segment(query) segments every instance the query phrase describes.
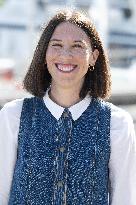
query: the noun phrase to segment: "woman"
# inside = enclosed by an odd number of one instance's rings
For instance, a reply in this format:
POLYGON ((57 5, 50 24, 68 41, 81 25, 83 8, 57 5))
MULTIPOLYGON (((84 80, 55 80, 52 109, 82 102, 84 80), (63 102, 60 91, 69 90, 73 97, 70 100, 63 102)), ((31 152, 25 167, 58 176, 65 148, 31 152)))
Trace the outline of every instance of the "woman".
POLYGON ((107 59, 99 36, 92 22, 80 13, 63 11, 58 13, 52 18, 44 29, 34 54, 32 62, 24 80, 24 88, 35 97, 16 100, 6 104, 0 113, 0 127, 1 143, 0 147, 1 157, 0 166, 2 171, 0 173, 0 194, 2 202, 1 205, 37 205, 35 204, 57 205, 135 205, 136 197, 136 140, 134 132, 134 128, 132 120, 128 113, 113 105, 104 101, 109 96, 111 85, 109 67, 107 59))

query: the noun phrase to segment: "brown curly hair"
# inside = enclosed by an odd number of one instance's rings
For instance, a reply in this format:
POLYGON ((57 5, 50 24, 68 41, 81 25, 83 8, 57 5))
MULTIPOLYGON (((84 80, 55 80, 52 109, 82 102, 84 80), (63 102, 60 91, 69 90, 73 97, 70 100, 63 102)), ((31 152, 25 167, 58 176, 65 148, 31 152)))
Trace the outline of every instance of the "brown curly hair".
POLYGON ((32 61, 23 81, 24 87, 28 92, 35 96, 39 97, 43 97, 47 89, 51 83, 51 76, 48 71, 47 65, 45 63, 45 58, 48 45, 51 37, 55 29, 60 23, 65 22, 69 22, 74 24, 80 27, 87 34, 90 39, 90 42, 93 50, 98 48, 99 55, 97 60, 95 64, 95 69, 92 71, 88 70, 87 74, 86 74, 84 82, 80 92, 80 98, 84 98, 88 92, 92 97, 104 99, 110 97, 111 83, 111 79, 108 59, 105 53, 101 40, 97 31, 94 25, 89 18, 88 18, 79 11, 60 11, 50 20, 43 30, 42 34, 40 38, 33 57, 32 61))

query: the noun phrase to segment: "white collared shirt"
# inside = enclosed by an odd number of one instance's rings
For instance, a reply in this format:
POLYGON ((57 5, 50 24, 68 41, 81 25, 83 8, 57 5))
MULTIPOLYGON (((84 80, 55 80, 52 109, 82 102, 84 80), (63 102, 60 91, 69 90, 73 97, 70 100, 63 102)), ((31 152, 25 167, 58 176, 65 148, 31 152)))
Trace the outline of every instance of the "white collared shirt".
MULTIPOLYGON (((132 119, 129 114, 125 111, 111 104, 111 121, 110 134, 111 152, 109 164, 109 168, 110 172, 109 177, 111 185, 111 192, 110 201, 111 199, 110 205, 136 205, 136 138, 132 119)), ((16 158, 18 142, 18 136, 20 120, 21 110, 22 109, 23 99, 19 99, 10 102, 6 104, 0 112, 0 205, 7 205, 8 203, 9 194, 11 185, 16 158)), ((72 115, 73 121, 79 118, 89 105, 91 98, 87 95, 83 100, 69 108, 72 115)), ((48 95, 47 91, 44 100, 46 106, 53 116, 58 120, 61 116, 64 110, 64 108, 58 105, 51 100, 48 95)))

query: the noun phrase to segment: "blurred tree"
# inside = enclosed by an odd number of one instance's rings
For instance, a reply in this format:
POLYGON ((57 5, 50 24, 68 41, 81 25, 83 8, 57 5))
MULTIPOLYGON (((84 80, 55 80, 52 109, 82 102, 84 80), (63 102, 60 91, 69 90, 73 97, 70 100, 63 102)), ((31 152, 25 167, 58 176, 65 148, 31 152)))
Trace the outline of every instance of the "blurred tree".
POLYGON ((6 0, 0 0, 0 6, 2 6, 6 0))

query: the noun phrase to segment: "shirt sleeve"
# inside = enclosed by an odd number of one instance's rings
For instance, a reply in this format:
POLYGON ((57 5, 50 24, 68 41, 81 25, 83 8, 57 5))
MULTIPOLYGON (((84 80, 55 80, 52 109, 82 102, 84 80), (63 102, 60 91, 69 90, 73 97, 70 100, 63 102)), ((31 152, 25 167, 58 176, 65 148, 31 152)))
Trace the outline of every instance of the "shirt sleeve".
POLYGON ((19 128, 20 118, 22 103, 23 102, 20 98, 20 100, 16 100, 8 103, 4 106, 0 112, 0 205, 7 205, 8 203, 10 188, 11 186, 14 169, 15 164, 16 160, 17 148, 18 134, 19 128))
POLYGON ((112 108, 111 117, 111 154, 109 164, 109 168, 110 188, 110 205, 136 205, 136 136, 135 134, 133 121, 130 115, 125 111, 116 107, 116 106, 112 108))

